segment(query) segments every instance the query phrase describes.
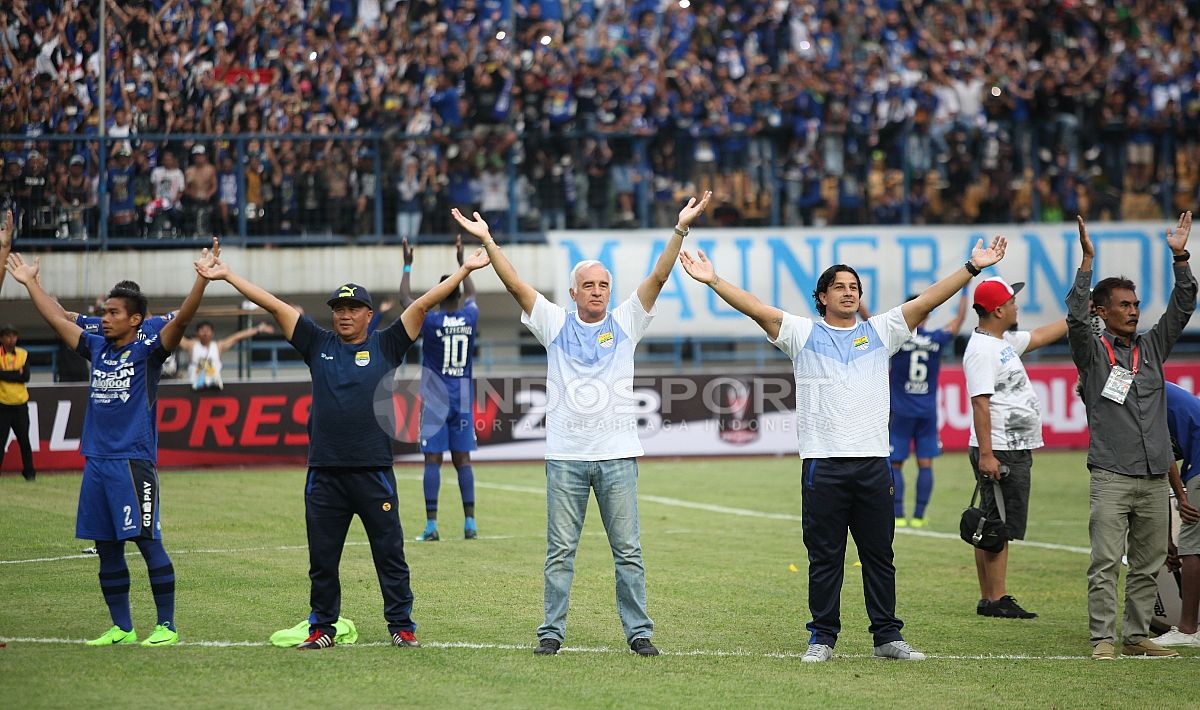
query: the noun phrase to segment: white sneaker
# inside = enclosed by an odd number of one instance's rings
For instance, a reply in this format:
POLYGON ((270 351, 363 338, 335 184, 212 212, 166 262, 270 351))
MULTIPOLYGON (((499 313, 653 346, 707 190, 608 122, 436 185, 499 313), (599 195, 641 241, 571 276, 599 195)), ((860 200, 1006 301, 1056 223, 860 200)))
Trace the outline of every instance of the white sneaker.
POLYGON ((1151 640, 1160 646, 1169 647, 1200 647, 1200 634, 1189 634, 1182 632, 1176 627, 1172 626, 1170 630, 1164 634, 1151 640))
POLYGON ((805 654, 802 656, 801 661, 805 663, 815 663, 829 661, 833 655, 833 648, 827 645, 814 643, 809 645, 805 654))
POLYGON ((916 661, 925 660, 925 654, 914 649, 905 641, 901 640, 888 643, 874 648, 874 657, 887 658, 899 660, 916 661))

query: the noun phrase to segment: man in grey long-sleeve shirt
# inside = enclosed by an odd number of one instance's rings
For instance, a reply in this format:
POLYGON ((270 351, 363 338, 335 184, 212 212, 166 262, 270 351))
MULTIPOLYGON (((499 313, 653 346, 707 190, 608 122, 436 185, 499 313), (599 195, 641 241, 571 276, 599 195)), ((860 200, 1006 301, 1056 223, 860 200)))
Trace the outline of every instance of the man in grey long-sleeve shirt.
POLYGON ((1188 264, 1187 241, 1193 215, 1184 213, 1175 230, 1167 229, 1167 244, 1173 253, 1175 284, 1163 316, 1148 332, 1138 335, 1139 304, 1133 282, 1122 277, 1101 279, 1090 298, 1106 329, 1097 337, 1089 325, 1089 297, 1094 250, 1082 218, 1077 219, 1083 259, 1067 299, 1069 344, 1080 377, 1082 397, 1087 409, 1090 437, 1087 465, 1091 473, 1089 534, 1092 548, 1088 577, 1089 623, 1094 660, 1112 659, 1115 654, 1118 573, 1127 542, 1128 566, 1123 634, 1123 654, 1162 657, 1178 655, 1153 643, 1148 636, 1157 589, 1155 576, 1167 557, 1168 487, 1166 476, 1172 462, 1172 450, 1167 429, 1163 365, 1195 309, 1197 282, 1188 264))

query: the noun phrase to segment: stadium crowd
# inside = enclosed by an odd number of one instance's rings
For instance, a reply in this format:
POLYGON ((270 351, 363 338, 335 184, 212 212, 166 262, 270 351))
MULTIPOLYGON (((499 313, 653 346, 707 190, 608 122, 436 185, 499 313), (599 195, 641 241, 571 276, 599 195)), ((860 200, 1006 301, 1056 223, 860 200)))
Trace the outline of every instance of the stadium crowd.
POLYGON ((18 207, 25 236, 78 237, 95 232, 100 195, 107 192, 109 233, 126 237, 238 231, 241 218, 250 234, 374 233, 378 195, 385 234, 447 233, 449 207, 479 211, 502 232, 515 209, 518 228, 669 226, 683 196, 714 187, 714 218, 721 224, 844 224, 1056 222, 1079 213, 1091 219, 1158 219, 1195 201, 1200 133, 1200 57, 1193 42, 1200 3, 1139 0, 793 0, 703 3, 679 0, 107 0, 106 47, 99 47, 99 1, 11 0, 0 14, 0 191, 18 207), (107 98, 105 175, 100 179, 99 97, 107 98), (108 85, 99 86, 101 59, 107 64, 108 85))

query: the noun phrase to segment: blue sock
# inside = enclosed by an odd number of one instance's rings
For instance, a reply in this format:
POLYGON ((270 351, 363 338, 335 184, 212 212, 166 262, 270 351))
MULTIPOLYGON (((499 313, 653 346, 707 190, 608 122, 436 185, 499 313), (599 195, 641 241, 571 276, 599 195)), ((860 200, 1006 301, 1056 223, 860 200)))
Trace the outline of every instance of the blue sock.
POLYGON ((158 625, 166 625, 174 632, 175 588, 175 575, 172 563, 163 546, 161 540, 145 539, 138 539, 136 543, 147 565, 151 588, 158 614, 158 625))
POLYGON ((466 517, 464 523, 464 530, 477 530, 476 522, 474 517, 466 517))
POLYGON ((915 517, 920 518, 924 517, 925 510, 931 498, 934 482, 932 466, 919 468, 917 483, 915 517))
POLYGON ((128 631, 133 629, 129 599, 130 577, 124 554, 124 542, 96 541, 96 548, 100 560, 99 579, 102 592, 114 624, 124 630, 128 631))
POLYGON ((894 517, 899 518, 904 517, 904 494, 905 490, 904 477, 902 467, 892 467, 893 474, 894 492, 894 517))
MULTIPOLYGON (((471 465, 465 465, 457 468, 458 482, 460 490, 462 502, 465 509, 469 505, 472 513, 475 500, 474 480, 473 469, 471 465)), ((469 513, 467 517, 474 517, 469 513)))
POLYGON ((425 534, 427 535, 432 532, 437 530, 437 519, 426 519, 425 534))
POLYGON ((440 486, 440 463, 430 463, 426 462, 424 466, 423 485, 427 512, 437 511, 438 507, 438 498, 440 486))

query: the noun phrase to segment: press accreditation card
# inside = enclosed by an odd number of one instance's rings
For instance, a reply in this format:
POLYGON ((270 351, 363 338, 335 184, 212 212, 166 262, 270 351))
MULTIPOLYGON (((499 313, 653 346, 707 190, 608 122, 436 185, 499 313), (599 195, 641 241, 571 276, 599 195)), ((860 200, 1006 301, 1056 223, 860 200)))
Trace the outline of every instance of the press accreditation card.
POLYGON ((1102 396, 1119 404, 1123 404, 1126 398, 1133 381, 1134 375, 1131 371, 1118 365, 1114 365, 1111 370, 1110 375, 1106 382, 1102 392, 1102 396))

